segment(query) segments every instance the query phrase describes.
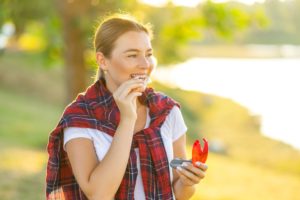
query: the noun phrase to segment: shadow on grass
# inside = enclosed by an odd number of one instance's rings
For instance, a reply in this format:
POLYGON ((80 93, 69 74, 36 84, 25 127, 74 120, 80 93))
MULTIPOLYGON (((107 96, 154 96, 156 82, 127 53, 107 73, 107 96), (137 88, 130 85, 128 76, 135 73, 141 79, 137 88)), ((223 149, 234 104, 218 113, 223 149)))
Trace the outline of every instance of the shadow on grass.
POLYGON ((45 182, 45 168, 37 173, 30 174, 26 174, 21 172, 7 170, 3 171, 0 172, 0 192, 1 200, 33 200, 44 199, 45 197, 45 188, 44 190, 45 182))
POLYGON ((1 200, 28 200, 45 199, 45 181, 46 163, 47 155, 45 151, 41 151, 34 149, 25 148, 17 147, 8 147, 4 145, 1 145, 0 152, 0 194, 1 200))

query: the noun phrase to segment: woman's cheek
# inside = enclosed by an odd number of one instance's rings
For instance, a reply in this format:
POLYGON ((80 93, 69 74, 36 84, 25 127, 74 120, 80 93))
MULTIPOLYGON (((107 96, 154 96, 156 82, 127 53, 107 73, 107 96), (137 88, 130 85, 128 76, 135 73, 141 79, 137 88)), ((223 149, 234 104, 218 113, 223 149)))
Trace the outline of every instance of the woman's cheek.
POLYGON ((157 59, 153 56, 149 58, 150 69, 149 70, 149 75, 154 71, 157 65, 157 59))

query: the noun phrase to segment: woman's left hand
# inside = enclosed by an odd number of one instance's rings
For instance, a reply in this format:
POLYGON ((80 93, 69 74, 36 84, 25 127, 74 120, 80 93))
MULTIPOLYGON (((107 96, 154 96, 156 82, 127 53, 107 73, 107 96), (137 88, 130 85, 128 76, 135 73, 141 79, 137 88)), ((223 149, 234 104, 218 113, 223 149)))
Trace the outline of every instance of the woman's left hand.
POLYGON ((192 186, 199 183, 205 176, 205 173, 208 167, 206 164, 200 162, 196 162, 196 166, 195 167, 192 163, 186 162, 184 162, 181 166, 177 167, 177 169, 176 170, 179 176, 179 179, 183 185, 188 186, 192 186))

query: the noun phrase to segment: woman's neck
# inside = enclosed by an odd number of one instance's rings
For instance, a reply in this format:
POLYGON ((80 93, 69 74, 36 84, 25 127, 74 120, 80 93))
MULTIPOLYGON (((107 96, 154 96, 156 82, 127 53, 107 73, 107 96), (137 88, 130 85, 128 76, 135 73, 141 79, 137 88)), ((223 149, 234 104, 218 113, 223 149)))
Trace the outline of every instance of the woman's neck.
POLYGON ((107 77, 105 77, 105 81, 107 89, 112 93, 116 92, 114 91, 119 87, 114 83, 115 82, 107 77))

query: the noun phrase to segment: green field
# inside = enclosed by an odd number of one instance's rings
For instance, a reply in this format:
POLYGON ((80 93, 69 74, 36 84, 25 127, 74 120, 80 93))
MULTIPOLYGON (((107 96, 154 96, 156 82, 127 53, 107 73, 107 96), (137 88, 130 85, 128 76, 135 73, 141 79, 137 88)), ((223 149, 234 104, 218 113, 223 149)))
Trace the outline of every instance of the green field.
POLYGON ((45 168, 47 155, 45 151, 48 133, 55 124, 60 111, 59 107, 52 106, 51 104, 46 104, 33 98, 16 94, 6 90, 0 89, 0 111, 1 115, 0 138, 0 155, 1 159, 0 164, 0 200, 26 200, 43 199, 44 195, 44 186, 45 168))

